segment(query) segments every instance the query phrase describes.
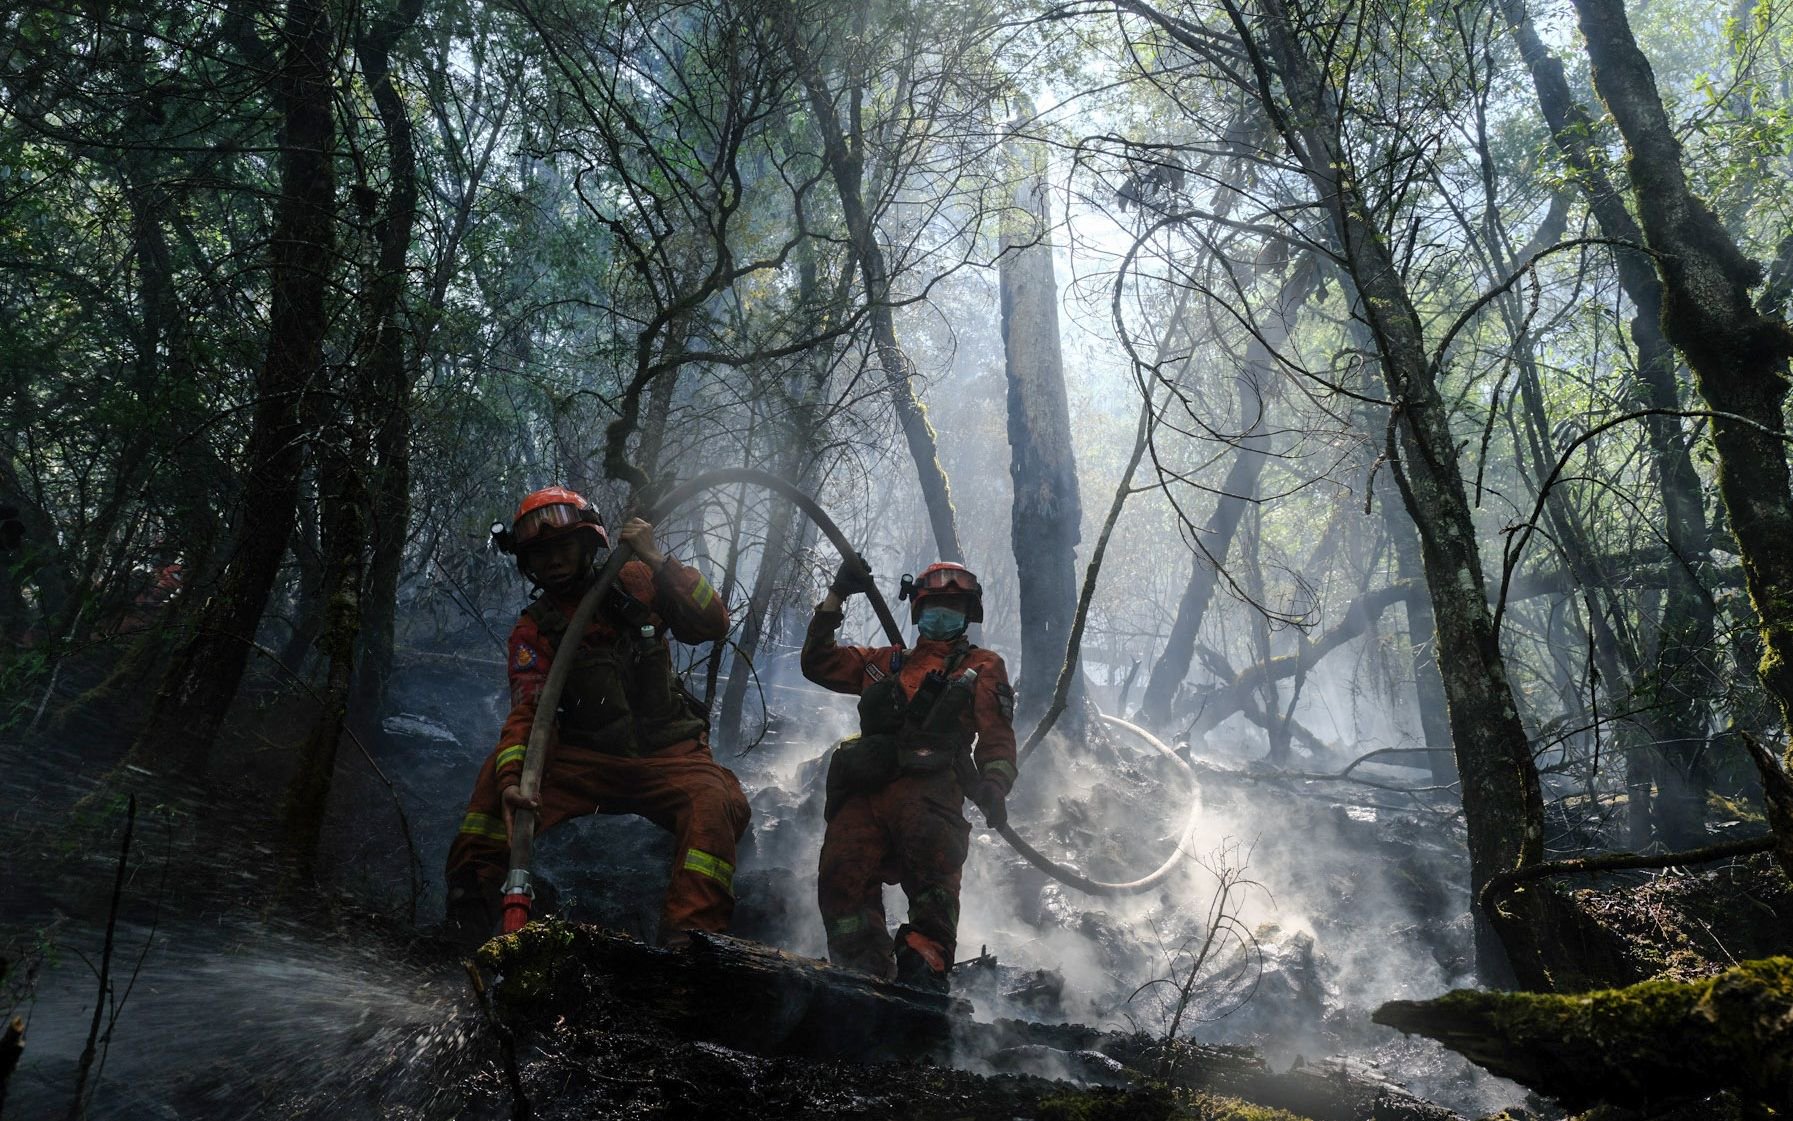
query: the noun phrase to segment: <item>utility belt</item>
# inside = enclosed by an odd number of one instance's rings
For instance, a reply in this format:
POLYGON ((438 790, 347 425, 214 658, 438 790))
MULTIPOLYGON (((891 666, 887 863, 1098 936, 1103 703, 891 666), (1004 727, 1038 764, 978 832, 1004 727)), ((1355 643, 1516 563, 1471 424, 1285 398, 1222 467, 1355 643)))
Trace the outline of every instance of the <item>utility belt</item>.
POLYGON ((957 769, 960 761, 969 765, 968 745, 962 737, 873 734, 852 736, 835 746, 830 756, 825 783, 824 821, 830 821, 848 798, 881 790, 900 777, 932 775, 957 769))

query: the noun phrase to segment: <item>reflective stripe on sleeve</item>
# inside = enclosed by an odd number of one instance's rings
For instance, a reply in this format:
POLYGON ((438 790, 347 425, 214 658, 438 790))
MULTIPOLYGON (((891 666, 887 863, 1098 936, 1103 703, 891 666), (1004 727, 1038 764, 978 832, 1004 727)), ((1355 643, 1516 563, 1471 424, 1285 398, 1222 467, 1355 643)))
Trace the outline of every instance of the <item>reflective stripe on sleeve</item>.
POLYGON ((703 576, 699 574, 696 583, 690 593, 690 600, 700 609, 707 608, 715 596, 714 590, 703 576))
POLYGON ((475 835, 503 841, 509 840, 502 818, 478 812, 470 812, 465 816, 458 833, 475 835))
POLYGON ((503 748, 497 753, 495 767, 500 770, 513 763, 520 763, 524 760, 527 750, 526 745, 518 744, 503 748))
POLYGON ((1015 765, 1005 760, 993 760, 983 765, 982 772, 986 777, 996 774, 1000 774, 1007 778, 1012 785, 1018 776, 1018 771, 1015 765))
POLYGON ((690 847, 686 851, 682 865, 684 870, 693 871, 717 881, 727 890, 732 893, 732 881, 735 869, 733 864, 716 856, 690 847))

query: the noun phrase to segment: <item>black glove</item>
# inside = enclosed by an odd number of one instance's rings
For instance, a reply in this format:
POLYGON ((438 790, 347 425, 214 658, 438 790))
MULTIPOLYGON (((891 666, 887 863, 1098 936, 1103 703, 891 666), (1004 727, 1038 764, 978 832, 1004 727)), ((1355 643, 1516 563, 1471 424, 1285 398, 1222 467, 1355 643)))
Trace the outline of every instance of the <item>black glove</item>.
POLYGON ((844 555, 828 591, 844 601, 857 593, 869 592, 875 588, 873 577, 868 565, 857 553, 844 555))
POLYGON ((983 814, 987 825, 992 828, 1001 828, 1007 825, 1006 793, 999 783, 989 778, 981 778, 969 793, 970 798, 983 814))

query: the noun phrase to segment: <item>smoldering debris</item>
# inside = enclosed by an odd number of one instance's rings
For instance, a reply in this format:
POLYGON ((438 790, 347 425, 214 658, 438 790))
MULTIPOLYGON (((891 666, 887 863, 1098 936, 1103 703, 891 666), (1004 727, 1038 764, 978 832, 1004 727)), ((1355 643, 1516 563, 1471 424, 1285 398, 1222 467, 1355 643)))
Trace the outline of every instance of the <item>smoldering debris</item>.
POLYGON ((1066 1051, 1040 1044, 1024 1044, 999 1049, 981 1057, 981 1065, 994 1072, 1027 1074, 1052 1080, 1067 1081, 1082 1085, 1117 1087, 1131 1085, 1136 1076, 1119 1061, 1097 1050, 1085 1049, 1066 1051))
MULTIPOLYGON (((1128 1085, 1146 1076, 1183 1089, 1225 1094, 1323 1121, 1360 1121, 1371 1116, 1427 1121, 1453 1121, 1457 1114, 1408 1095, 1372 1069, 1325 1062, 1277 1072, 1249 1050, 1164 1041, 1140 1034, 1012 1019, 976 1020, 965 1001, 898 985, 726 936, 697 935, 681 949, 656 949, 584 926, 550 923, 494 940, 481 950, 480 959, 499 979, 496 991, 507 1016, 535 1051, 529 1081, 549 1087, 588 1083, 597 1069, 613 1084, 640 1081, 639 1060, 617 1071, 616 1054, 652 1052, 658 1070, 642 1081, 699 1093, 679 1054, 699 1046, 706 1069, 725 1058, 732 1082, 763 1085, 768 1068, 741 1058, 742 1053, 769 1058, 855 1064, 854 1086, 913 1081, 934 1103, 943 1084, 970 1105, 969 1116, 987 1116, 994 1105, 1015 1108, 1017 1095, 1036 1106, 1045 1094, 1066 1092, 1046 1079, 1088 1086, 1128 1085), (1006 1076, 993 1083, 954 1078, 943 1066, 1006 1076)), ((620 1087, 605 1091, 608 1108, 621 1108, 620 1087)), ((912 1100, 903 1116, 933 1116, 912 1100)), ((637 1083, 636 1095, 664 1093, 637 1083)), ((793 1116, 828 1116, 798 1108, 793 1116)))
MULTIPOLYGON (((1180 1033, 1204 1044, 1229 1041, 1266 1047, 1272 1060, 1252 1059, 1252 1070, 1282 1070, 1294 1060, 1345 1049, 1389 1057, 1385 1067, 1425 1077, 1422 1094, 1468 1103, 1487 1083, 1463 1080, 1464 1066, 1359 1021, 1364 993, 1419 995, 1448 972, 1432 960, 1425 939, 1460 891, 1447 836, 1385 814, 1374 824, 1353 820, 1325 801, 1238 780, 1203 783, 1200 845, 1254 836, 1249 869, 1266 887, 1239 919, 1257 931, 1277 923, 1270 968, 1289 983, 1266 982, 1243 1010, 1217 1020, 1200 1011, 1180 1033)), ((1129 898, 1091 899, 1050 880, 980 828, 966 872, 958 991, 975 1012, 964 1023, 1027 1025, 1000 1037, 957 1038, 935 1061, 995 1073, 999 1067, 1091 1083, 1110 1077, 1118 1053, 1099 1044, 1103 1037, 1132 1037, 1137 1054, 1163 1041, 1165 1019, 1129 994, 1169 968, 1165 949, 1200 930, 1212 876, 1195 861, 1157 890, 1129 898), (1064 1035, 1039 1027, 1064 1020, 1096 1025, 1064 1035), (974 964, 985 946, 994 965, 974 964)), ((1179 826, 1187 782, 1169 765, 1107 737, 1046 747, 1024 766, 1015 821, 1061 859, 1103 874, 1125 874, 1162 857, 1179 826)), ((738 932, 770 945, 816 955, 823 947, 814 907, 814 860, 820 838, 819 762, 828 744, 793 720, 748 756, 732 760, 752 798, 756 818, 740 853, 738 932)), ((369 740, 376 759, 398 789, 430 866, 445 848, 485 745, 470 733, 457 748, 432 730, 492 727, 499 691, 481 670, 423 661, 395 683, 398 710, 419 720, 369 740)), ((562 913, 651 937, 670 856, 666 835, 644 821, 599 816, 555 830, 541 847, 543 875, 560 889, 562 913)), ((388 1065, 352 1079, 357 1104, 341 1106, 343 1116, 374 1116, 405 1097, 399 1086, 431 1080, 452 1085, 468 1116, 502 1115, 508 1108, 488 1038, 479 1032, 418 1062, 423 1079, 390 1065, 425 1049, 400 1043, 416 1008, 374 984, 375 1018, 295 1003, 358 1029, 388 1065)), ((525 1065, 539 1074, 588 1086, 595 1102, 657 1100, 656 1075, 640 1064, 603 1077, 583 1072, 596 1057, 649 1051, 648 1044, 589 1028, 540 1039, 525 1065)), ((993 1103, 1025 1092, 1030 1102, 1063 1089, 1015 1074, 993 1083, 940 1070, 930 1074, 838 1067, 835 1077, 891 1104, 938 1093, 1006 1117, 993 1103)), ((334 824, 345 844, 336 866, 378 883, 403 882, 406 857, 389 845, 371 848, 353 762, 334 824)), ((301 1056, 282 1067, 263 1051, 220 1036, 210 1077, 268 1067, 298 1100, 324 1101, 301 1056)), ((732 1075, 765 1087, 764 1104, 787 1092, 812 1094, 826 1067, 751 1056, 729 1060, 732 1075)), ((214 914, 242 906, 255 882, 255 857, 205 892, 214 914)), ((692 1067, 679 1078, 723 1077, 717 1056, 662 1035, 659 1054, 689 1055, 692 1067)), ((456 977, 449 1006, 417 1014, 464 1026, 469 1014, 456 977)), ((188 947, 198 958, 230 950, 198 937, 188 947)), ((337 936, 357 946, 369 933, 350 926, 337 936)), ((900 892, 889 892, 891 922, 902 917, 900 892)), ((149 1079, 141 1093, 185 1092, 149 1079)), ((340 966, 318 961, 303 967, 323 975, 340 966)), ((119 1036, 135 1046, 127 1015, 119 1036)), ((40 1059, 53 1044, 37 1036, 40 1059)))
MULTIPOLYGON (((980 1018, 1073 1019, 1116 1030, 1163 1034, 1170 1016, 1138 988, 1174 972, 1174 947, 1202 931, 1216 880, 1200 861, 1232 848, 1256 886, 1242 897, 1236 920, 1262 943, 1263 961, 1244 970, 1237 947, 1216 958, 1211 971, 1232 985, 1202 990, 1179 1030, 1195 1040, 1257 1046, 1278 1066, 1344 1051, 1412 1062, 1446 1100, 1482 1104, 1485 1087, 1456 1058, 1419 1054, 1368 1021, 1368 1010, 1384 999, 1440 991, 1468 969, 1467 885, 1451 832, 1421 810, 1354 816, 1320 788, 1265 781, 1199 761, 1201 812, 1191 862, 1159 888, 1141 895, 1094 900, 1057 883, 1017 857, 994 835, 979 829, 967 864, 956 991, 970 999, 980 1018), (1001 966, 988 985, 969 962, 984 945, 1001 966)), ((1188 805, 1189 781, 1175 765, 1099 729, 1078 744, 1050 741, 1026 763, 1013 803, 1016 823, 1057 858, 1098 875, 1130 876, 1173 846, 1188 805)), ((814 864, 821 838, 820 780, 828 742, 810 730, 820 720, 845 721, 851 703, 819 693, 804 720, 785 721, 747 756, 718 758, 738 770, 755 812, 740 849, 735 934, 805 954, 821 955, 824 942, 814 903, 814 864)), ((562 893, 562 914, 651 938, 669 855, 665 834, 644 822, 600 817, 570 823, 543 840, 541 866, 562 893)), ((892 924, 904 916, 900 891, 885 893, 892 924)), ((1486 1099, 1497 1104, 1517 1099, 1496 1083, 1486 1099)))

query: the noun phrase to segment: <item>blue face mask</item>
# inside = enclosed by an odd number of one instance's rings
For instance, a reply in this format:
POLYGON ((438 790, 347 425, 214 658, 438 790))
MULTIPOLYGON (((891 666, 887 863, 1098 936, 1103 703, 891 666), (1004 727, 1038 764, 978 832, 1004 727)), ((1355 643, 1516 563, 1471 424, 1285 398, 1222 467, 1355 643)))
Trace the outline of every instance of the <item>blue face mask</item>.
POLYGON ((929 606, 922 609, 918 621, 918 632, 923 639, 941 640, 953 638, 965 630, 967 623, 966 612, 943 606, 929 606))

